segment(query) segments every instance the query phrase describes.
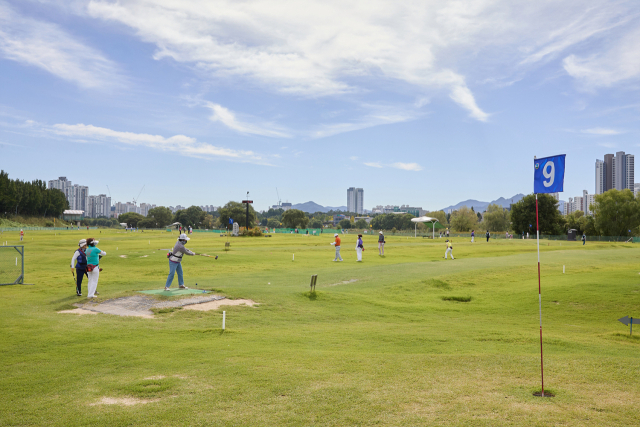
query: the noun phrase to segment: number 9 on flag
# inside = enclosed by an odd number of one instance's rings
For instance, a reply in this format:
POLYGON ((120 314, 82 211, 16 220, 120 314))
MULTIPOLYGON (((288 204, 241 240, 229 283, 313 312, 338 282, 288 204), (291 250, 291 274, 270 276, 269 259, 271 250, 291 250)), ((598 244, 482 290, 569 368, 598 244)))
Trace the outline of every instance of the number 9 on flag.
POLYGON ((555 156, 547 157, 546 158, 534 159, 534 193, 550 193, 563 192, 563 186, 565 167, 565 155, 559 155, 555 156))

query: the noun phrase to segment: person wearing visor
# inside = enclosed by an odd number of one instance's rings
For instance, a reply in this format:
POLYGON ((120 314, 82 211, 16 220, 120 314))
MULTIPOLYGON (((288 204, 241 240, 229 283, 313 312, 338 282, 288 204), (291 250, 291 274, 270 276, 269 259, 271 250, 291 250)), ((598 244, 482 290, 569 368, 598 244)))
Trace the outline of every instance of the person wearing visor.
POLYGON ((99 261, 101 257, 107 254, 96 246, 100 242, 91 237, 86 240, 87 248, 85 252, 87 260, 88 290, 88 298, 95 298, 98 293, 97 290, 97 286, 100 272, 99 261))
POLYGON ((184 246, 190 238, 187 237, 183 232, 179 237, 171 253, 168 254, 170 271, 166 283, 164 291, 170 291, 170 287, 172 283, 174 276, 177 270, 178 276, 179 289, 189 289, 184 286, 183 273, 181 265, 182 258, 184 254, 192 256, 196 254, 188 249, 184 246))
POLYGON ((71 261, 71 268, 72 274, 75 267, 76 279, 76 290, 77 296, 82 296, 81 289, 83 278, 87 273, 87 258, 85 254, 87 248, 86 239, 81 239, 78 244, 79 248, 75 251, 71 261))

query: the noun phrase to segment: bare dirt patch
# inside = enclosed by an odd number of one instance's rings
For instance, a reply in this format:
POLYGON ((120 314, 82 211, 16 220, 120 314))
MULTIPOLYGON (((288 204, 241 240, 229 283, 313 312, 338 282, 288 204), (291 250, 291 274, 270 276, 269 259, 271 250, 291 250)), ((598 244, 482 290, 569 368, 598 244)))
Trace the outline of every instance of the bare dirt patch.
POLYGON ((253 301, 246 299, 231 300, 227 299, 222 299, 224 300, 213 301, 197 304, 190 305, 183 307, 186 311, 187 310, 208 311, 217 309, 225 305, 232 306, 243 305, 247 305, 252 307, 258 304, 253 301))
POLYGON ((127 255, 121 255, 118 257, 123 258, 127 258, 127 255))
POLYGON ((60 311, 57 313, 72 314, 85 315, 89 314, 93 314, 94 315, 99 313, 92 311, 80 308, 75 308, 77 309, 65 310, 60 311))
POLYGON ((157 399, 153 400, 139 399, 127 397, 128 398, 117 398, 103 397, 97 402, 90 404, 90 406, 103 405, 112 405, 127 406, 131 406, 141 404, 145 404, 157 401, 157 399))
POLYGON ((164 375, 159 375, 155 376, 152 376, 144 378, 142 379, 147 380, 160 380, 166 378, 164 375))
POLYGON ((336 286, 341 285, 353 283, 358 281, 358 279, 352 279, 350 280, 344 281, 332 284, 324 285, 326 287, 336 286))

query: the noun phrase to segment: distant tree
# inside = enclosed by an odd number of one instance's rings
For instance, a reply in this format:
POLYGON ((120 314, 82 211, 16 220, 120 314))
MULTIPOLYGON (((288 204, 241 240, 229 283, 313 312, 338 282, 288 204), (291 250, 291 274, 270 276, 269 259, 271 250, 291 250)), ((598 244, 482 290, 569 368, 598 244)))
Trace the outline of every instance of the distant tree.
MULTIPOLYGON (((512 206, 510 217, 512 230, 517 234, 524 232, 531 232, 535 234, 536 230, 536 218, 535 195, 531 194, 526 196, 512 206)), ((542 234, 564 234, 563 228, 564 222, 562 217, 557 207, 558 203, 553 197, 547 194, 538 194, 538 201, 540 232, 542 234)))
POLYGON ((595 203, 591 205, 595 218, 595 228, 600 235, 607 236, 627 236, 636 232, 640 224, 640 198, 635 198, 633 193, 628 188, 621 191, 613 189, 601 194, 595 196, 595 203))
POLYGON ((483 217, 481 213, 479 212, 477 212, 478 223, 479 221, 480 223, 483 219, 483 217))
POLYGON ((174 222, 173 219, 173 213, 169 208, 162 206, 150 209, 147 215, 147 218, 151 219, 153 223, 158 224, 153 226, 153 228, 160 227, 158 228, 164 227, 174 222))
POLYGON ((306 228, 309 221, 309 219, 303 211, 296 209, 289 209, 282 214, 282 222, 286 227, 291 228, 306 228))
MULTIPOLYGON (((230 218, 240 225, 238 226, 244 227, 246 220, 246 205, 238 202, 231 201, 219 209, 220 217, 220 221, 223 227, 232 227, 229 223, 230 218)), ((252 205, 249 205, 249 224, 250 228, 254 227, 257 222, 257 215, 252 205)))
POLYGON ((350 229, 354 227, 354 225, 347 217, 339 222, 339 227, 342 229, 350 229))
POLYGON ((138 224, 140 221, 145 219, 145 217, 137 213, 133 212, 129 212, 121 214, 118 217, 118 221, 121 223, 125 223, 134 227, 138 227, 138 224))
POLYGON ((174 217, 174 222, 180 222, 181 226, 187 227, 191 226, 193 228, 204 228, 202 224, 205 220, 206 213, 198 206, 192 206, 184 210, 177 211, 174 217))
POLYGON ((355 228, 360 229, 365 229, 369 228, 369 226, 366 220, 364 219, 358 219, 355 224, 355 228))
POLYGON ((509 212, 501 206, 494 204, 490 204, 484 214, 484 228, 485 228, 492 232, 502 231, 506 231, 510 229, 509 218, 509 212))
POLYGON ((447 217, 444 211, 440 210, 439 211, 435 211, 427 212, 426 215, 428 217, 436 218, 440 224, 444 226, 448 223, 447 218, 447 217))
POLYGON ((322 228, 322 224, 323 225, 321 220, 317 218, 314 218, 310 220, 309 224, 309 228, 322 228))
POLYGON ((267 222, 266 226, 270 228, 277 228, 281 227, 280 221, 278 219, 274 218, 270 218, 266 220, 268 221, 267 222))
POLYGON ((451 215, 451 227, 457 231, 468 231, 475 227, 477 223, 477 218, 475 213, 465 205, 460 208, 451 215))

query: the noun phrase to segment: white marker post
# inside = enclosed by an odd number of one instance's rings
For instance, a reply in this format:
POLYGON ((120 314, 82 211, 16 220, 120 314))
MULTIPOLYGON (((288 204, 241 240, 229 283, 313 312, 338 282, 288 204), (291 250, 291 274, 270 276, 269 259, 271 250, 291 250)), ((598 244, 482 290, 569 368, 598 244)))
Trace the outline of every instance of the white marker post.
POLYGON ((563 265, 563 274, 565 274, 565 265, 563 265))
POLYGON ((295 259, 295 254, 292 254, 292 261, 296 260, 295 259))
POLYGON ((222 328, 223 332, 225 329, 225 325, 226 315, 226 311, 223 311, 222 328))

